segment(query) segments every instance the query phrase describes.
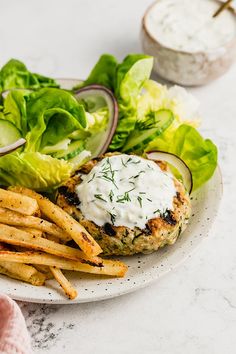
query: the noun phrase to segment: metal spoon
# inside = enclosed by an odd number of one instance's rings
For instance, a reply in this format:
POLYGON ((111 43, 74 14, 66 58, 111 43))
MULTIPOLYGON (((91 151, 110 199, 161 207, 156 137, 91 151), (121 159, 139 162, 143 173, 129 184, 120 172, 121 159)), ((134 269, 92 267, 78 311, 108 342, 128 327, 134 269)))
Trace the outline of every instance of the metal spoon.
POLYGON ((234 0, 229 0, 223 3, 222 4, 219 8, 213 15, 212 17, 214 18, 218 16, 218 14, 219 16, 221 12, 229 8, 229 7, 233 1, 234 0))
POLYGON ((10 153, 14 151, 25 144, 26 142, 27 141, 23 138, 20 139, 13 143, 4 147, 0 148, 0 157, 10 153))

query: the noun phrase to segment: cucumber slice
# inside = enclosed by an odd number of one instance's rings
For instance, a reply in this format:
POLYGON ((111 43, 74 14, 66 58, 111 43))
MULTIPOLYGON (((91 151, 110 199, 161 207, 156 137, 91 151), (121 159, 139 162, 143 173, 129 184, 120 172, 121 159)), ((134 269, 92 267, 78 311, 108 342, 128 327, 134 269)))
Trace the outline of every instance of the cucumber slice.
POLYGON ((77 155, 82 151, 83 151, 85 147, 84 145, 84 141, 78 140, 80 141, 74 141, 71 143, 70 143, 68 147, 65 151, 56 153, 57 154, 53 154, 53 157, 60 159, 68 160, 73 158, 77 155))
POLYGON ((161 134, 171 125, 174 120, 173 113, 169 110, 163 109, 153 113, 149 118, 144 121, 137 122, 135 128, 128 137, 126 142, 122 150, 124 152, 137 151, 141 150, 151 141, 161 134))
POLYGON ((20 131, 10 122, 6 120, 0 119, 0 147, 4 147, 9 145, 15 142, 21 138, 22 137, 20 131))

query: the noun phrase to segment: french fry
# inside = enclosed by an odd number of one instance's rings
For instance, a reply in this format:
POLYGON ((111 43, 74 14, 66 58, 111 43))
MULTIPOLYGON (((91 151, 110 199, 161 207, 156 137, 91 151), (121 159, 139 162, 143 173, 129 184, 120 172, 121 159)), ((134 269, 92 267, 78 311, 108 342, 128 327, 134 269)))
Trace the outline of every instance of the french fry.
POLYGON ((43 232, 39 230, 32 228, 17 226, 16 228, 19 230, 27 232, 37 237, 41 237, 43 236, 43 232))
POLYGON ((29 197, 34 198, 38 203, 40 209, 45 216, 51 220, 56 224, 63 230, 70 235, 72 239, 76 242, 85 254, 91 256, 95 256, 102 252, 101 248, 98 244, 86 230, 83 226, 78 223, 77 221, 58 206, 54 204, 46 198, 31 190, 23 187, 10 187, 9 189, 14 192, 21 193, 29 197))
POLYGON ((0 207, 6 208, 12 210, 17 211, 22 214, 28 215, 32 215, 37 212, 40 209, 36 200, 27 196, 7 190, 1 189, 0 190, 0 207))
POLYGON ((46 265, 50 267, 55 267, 66 270, 70 270, 88 273, 94 274, 114 276, 119 277, 123 277, 128 269, 126 265, 120 261, 108 260, 102 260, 102 264, 100 266, 91 264, 89 261, 80 261, 73 261, 68 259, 64 259, 56 256, 40 252, 18 252, 6 251, 2 250, 4 251, 0 251, 0 261, 6 261, 19 263, 34 264, 39 264, 46 265))
POLYGON ((9 277, 16 279, 38 286, 42 285, 45 283, 46 277, 45 275, 39 272, 32 266, 24 264, 21 264, 13 262, 0 262, 0 273, 8 276, 9 277))
POLYGON ((49 234, 58 238, 66 242, 72 239, 69 235, 68 235, 61 229, 56 225, 52 223, 37 217, 33 216, 29 216, 23 215, 17 212, 5 209, 6 208, 0 208, 0 223, 3 223, 12 226, 18 226, 32 228, 36 229, 49 234))
POLYGON ((61 208, 37 193, 24 187, 9 187, 8 191, 0 189, 0 240, 3 244, 0 243, 0 273, 19 280, 25 281, 33 285, 43 285, 45 280, 55 278, 70 299, 75 299, 77 296, 77 291, 63 273, 63 270, 67 270, 107 276, 122 277, 126 274, 128 268, 123 262, 103 259, 96 256, 103 251, 98 244, 82 225, 81 225, 61 208), (72 239, 79 245, 81 250, 62 244, 72 239), (40 217, 41 213, 47 220, 40 217))
POLYGON ((45 233, 43 237, 51 241, 53 241, 57 243, 65 243, 63 242, 58 238, 56 237, 45 233))
POLYGON ((77 291, 72 285, 59 268, 54 267, 50 267, 50 269, 53 275, 56 280, 60 285, 63 289, 66 295, 72 300, 76 298, 78 294, 77 291))
MULTIPOLYGON (((3 274, 9 277, 27 282, 33 285, 35 285, 39 286, 44 284, 46 277, 42 273, 37 271, 33 266, 30 266, 25 264, 21 264, 13 262, 8 262, 2 261, 4 262, 0 262, 0 274, 3 274)), ((0 251, 4 251, 3 250, 7 251, 8 250, 7 246, 0 243, 0 251)))
POLYGON ((41 212, 39 208, 38 208, 36 212, 31 215, 35 217, 41 218, 41 212))
POLYGON ((34 264, 34 267, 41 273, 45 275, 46 279, 46 280, 50 280, 54 278, 54 277, 49 267, 47 266, 34 264))
POLYGON ((9 244, 28 248, 41 251, 62 257, 74 260, 80 260, 85 259, 96 264, 101 263, 101 259, 97 257, 90 257, 86 256, 83 252, 74 248, 51 241, 41 237, 37 237, 27 232, 8 225, 0 224, 0 241, 9 244))

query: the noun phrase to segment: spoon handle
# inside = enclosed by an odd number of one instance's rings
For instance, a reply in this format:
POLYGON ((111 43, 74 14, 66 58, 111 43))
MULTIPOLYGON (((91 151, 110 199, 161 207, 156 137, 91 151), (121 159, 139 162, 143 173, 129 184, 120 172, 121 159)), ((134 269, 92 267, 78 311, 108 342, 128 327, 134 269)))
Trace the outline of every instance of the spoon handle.
POLYGON ((220 15, 220 13, 229 7, 233 1, 234 0, 227 0, 226 2, 222 3, 222 4, 219 8, 213 15, 212 17, 215 18, 219 15, 220 15))

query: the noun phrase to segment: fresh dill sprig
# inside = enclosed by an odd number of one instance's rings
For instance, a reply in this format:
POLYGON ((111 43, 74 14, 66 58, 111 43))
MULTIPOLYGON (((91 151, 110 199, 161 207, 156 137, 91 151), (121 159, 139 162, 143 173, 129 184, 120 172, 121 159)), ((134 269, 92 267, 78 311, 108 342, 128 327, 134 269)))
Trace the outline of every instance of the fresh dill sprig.
POLYGON ((142 197, 138 196, 137 199, 139 203, 141 209, 142 207, 142 197))
POLYGON ((109 198, 111 202, 113 201, 114 193, 112 189, 109 194, 109 198))
POLYGON ((121 158, 122 165, 125 167, 127 167, 126 163, 123 161, 123 158, 121 158))
POLYGON ((102 194, 95 194, 94 197, 105 202, 107 202, 102 196, 102 194))
POLYGON ((139 177, 142 173, 146 173, 144 172, 146 171, 142 170, 137 174, 138 175, 132 176, 128 179, 133 179, 131 178, 135 179, 139 177))
POLYGON ((130 197, 128 193, 129 192, 125 192, 123 196, 118 196, 118 199, 115 201, 118 203, 123 203, 127 201, 127 202, 132 200, 130 198, 130 197))
POLYGON ((116 220, 116 214, 109 212, 110 217, 112 225, 113 223, 113 226, 116 220))
POLYGON ((89 183, 94 179, 95 175, 95 172, 91 178, 87 183, 89 183))
POLYGON ((118 188, 114 179, 105 175, 102 176, 101 176, 96 177, 107 181, 109 181, 113 183, 113 184, 116 188, 117 190, 118 188))
POLYGON ((102 167, 103 167, 102 171, 100 172, 101 176, 97 176, 97 178, 100 178, 104 180, 112 182, 114 186, 118 189, 117 185, 116 184, 114 176, 115 176, 115 172, 118 170, 112 170, 112 167, 109 158, 107 158, 107 159, 103 165, 102 167))
POLYGON ((151 111, 148 115, 148 118, 146 117, 145 121, 143 121, 141 120, 136 122, 137 129, 142 130, 146 130, 154 128, 156 128, 158 123, 159 123, 159 119, 158 121, 156 118, 155 112, 151 111))
POLYGON ((130 190, 125 192, 124 195, 121 195, 117 197, 119 198, 115 201, 118 203, 122 203, 131 201, 129 193, 135 189, 135 187, 131 189, 130 190))
POLYGON ((138 164, 141 163, 141 160, 137 160, 139 161, 133 161, 130 163, 134 164, 138 164))
POLYGON ((132 159, 130 156, 126 162, 125 163, 122 157, 121 159, 122 165, 125 167, 127 167, 127 165, 130 161, 132 164, 132 159))

